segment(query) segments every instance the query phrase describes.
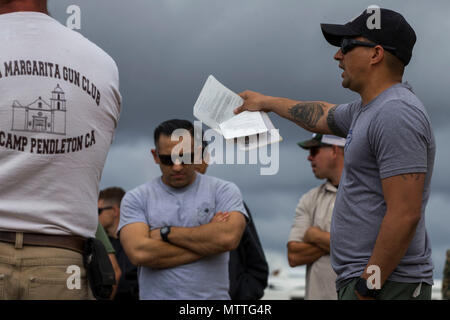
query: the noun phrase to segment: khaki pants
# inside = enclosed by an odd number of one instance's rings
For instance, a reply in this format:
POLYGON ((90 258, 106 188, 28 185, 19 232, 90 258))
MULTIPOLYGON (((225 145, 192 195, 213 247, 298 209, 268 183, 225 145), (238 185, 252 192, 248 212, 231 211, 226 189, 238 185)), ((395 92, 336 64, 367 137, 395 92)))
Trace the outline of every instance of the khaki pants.
MULTIPOLYGON (((380 293, 377 298, 377 300, 431 300, 431 296, 432 286, 425 283, 402 283, 390 281, 386 281, 381 289, 380 293)), ((338 299, 341 300, 358 300, 358 299, 355 293, 355 286, 358 279, 359 278, 355 278, 346 285, 341 288, 338 292, 338 299)))
POLYGON ((83 259, 81 254, 72 250, 48 247, 22 245, 19 236, 15 244, 0 242, 0 300, 15 300, 19 299, 32 300, 90 300, 94 298, 89 288, 83 263, 83 259))

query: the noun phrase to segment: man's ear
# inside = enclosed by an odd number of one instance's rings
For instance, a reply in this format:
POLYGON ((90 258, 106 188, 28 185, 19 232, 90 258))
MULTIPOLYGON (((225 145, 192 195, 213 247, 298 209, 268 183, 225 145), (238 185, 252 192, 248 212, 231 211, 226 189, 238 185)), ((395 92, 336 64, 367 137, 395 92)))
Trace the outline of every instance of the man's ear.
POLYGON ((156 164, 160 164, 160 161, 156 151, 156 149, 151 149, 151 152, 153 157, 156 164))
POLYGON ((120 209, 119 205, 115 204, 113 206, 114 215, 115 217, 119 217, 120 215, 120 209))
POLYGON ((337 157, 339 153, 339 147, 336 145, 332 145, 333 155, 335 159, 337 157))
POLYGON ((381 62, 384 58, 384 49, 381 45, 377 45, 377 46, 373 48, 376 49, 372 52, 374 52, 371 57, 371 63, 373 64, 377 64, 381 62))

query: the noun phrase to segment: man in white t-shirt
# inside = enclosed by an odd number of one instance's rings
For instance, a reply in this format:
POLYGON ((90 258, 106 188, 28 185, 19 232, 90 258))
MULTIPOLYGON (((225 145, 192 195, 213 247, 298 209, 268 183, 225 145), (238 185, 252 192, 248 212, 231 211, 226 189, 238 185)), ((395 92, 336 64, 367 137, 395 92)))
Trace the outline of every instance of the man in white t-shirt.
POLYGON ((0 285, 0 299, 87 299, 92 297, 87 282, 81 254, 86 237, 94 237, 98 223, 97 206, 99 181, 119 117, 121 106, 118 69, 113 59, 101 49, 78 33, 70 30, 48 15, 46 0, 10 1, 0 0, 0 41, 3 45, 0 51, 0 285))
POLYGON ((344 162, 344 153, 345 139, 331 135, 314 134, 312 139, 297 143, 300 147, 309 150, 308 160, 310 161, 313 173, 319 179, 326 179, 325 183, 309 191, 301 197, 297 206, 294 220, 289 237, 288 248, 288 259, 291 267, 302 265, 307 265, 306 272, 305 300, 337 300, 337 294, 335 285, 336 275, 332 268, 330 260, 330 232, 331 220, 338 187, 342 173, 344 162))

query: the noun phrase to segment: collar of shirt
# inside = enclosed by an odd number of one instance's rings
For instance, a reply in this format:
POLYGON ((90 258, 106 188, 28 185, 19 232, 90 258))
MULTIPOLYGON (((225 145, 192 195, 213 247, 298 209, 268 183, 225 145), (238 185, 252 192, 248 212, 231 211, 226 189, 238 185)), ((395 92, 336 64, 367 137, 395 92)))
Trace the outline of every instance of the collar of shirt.
POLYGON ((337 187, 336 187, 328 181, 325 184, 325 190, 331 192, 336 193, 337 191, 337 187))

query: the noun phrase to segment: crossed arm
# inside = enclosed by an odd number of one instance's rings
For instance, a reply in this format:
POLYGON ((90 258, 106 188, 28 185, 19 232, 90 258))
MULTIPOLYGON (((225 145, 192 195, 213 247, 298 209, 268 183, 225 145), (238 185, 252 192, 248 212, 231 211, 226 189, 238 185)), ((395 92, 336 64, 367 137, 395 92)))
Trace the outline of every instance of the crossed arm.
POLYGON ((170 244, 161 240, 159 228, 151 231, 148 225, 144 223, 135 223, 127 225, 122 228, 120 237, 122 245, 130 260, 134 265, 144 266, 161 269, 173 267, 194 262, 206 256, 217 254, 232 250, 237 247, 245 227, 245 217, 240 212, 218 213, 210 223, 201 226, 188 228, 186 227, 172 227, 169 237, 170 244))
MULTIPOLYGON (((203 225, 191 228, 173 227, 168 237, 169 241, 174 245, 191 251, 198 255, 206 256, 229 251, 236 249, 242 236, 246 223, 244 216, 239 212, 230 212, 225 222, 213 222, 203 225)), ((154 232, 156 237, 159 235, 159 231, 153 230, 152 233, 152 238, 154 232)))
POLYGON ((308 264, 310 264, 317 260, 324 255, 329 254, 330 234, 329 232, 324 231, 317 227, 311 226, 306 232, 304 236, 303 241, 292 241, 288 242, 288 257, 289 265, 292 267, 308 264))

